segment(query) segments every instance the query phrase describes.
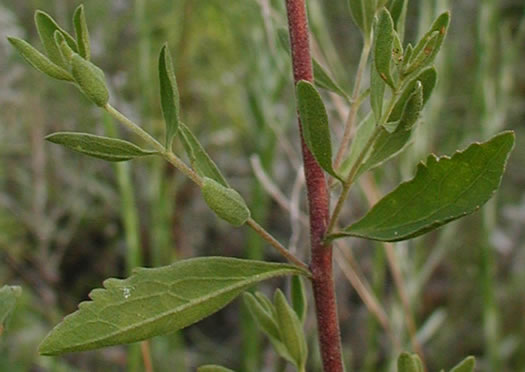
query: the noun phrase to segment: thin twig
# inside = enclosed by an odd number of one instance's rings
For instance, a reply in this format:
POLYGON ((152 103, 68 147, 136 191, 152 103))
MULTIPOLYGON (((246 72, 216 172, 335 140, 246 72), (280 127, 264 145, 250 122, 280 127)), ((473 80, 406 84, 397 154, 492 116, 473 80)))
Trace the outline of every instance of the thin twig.
POLYGON ((154 372, 153 364, 152 361, 150 348, 150 344, 149 340, 145 340, 140 343, 141 350, 144 364, 144 371, 147 372, 154 372))

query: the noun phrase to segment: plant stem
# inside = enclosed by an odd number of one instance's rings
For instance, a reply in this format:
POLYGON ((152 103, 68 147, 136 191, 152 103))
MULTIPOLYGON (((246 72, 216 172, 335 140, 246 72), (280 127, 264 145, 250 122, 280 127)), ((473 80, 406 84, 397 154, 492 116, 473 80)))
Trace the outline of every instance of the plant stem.
MULTIPOLYGON (((106 104, 104 108, 111 116, 118 120, 134 133, 140 137, 155 148, 163 158, 174 166, 188 177, 201 188, 203 184, 202 178, 194 171, 190 168, 178 157, 172 152, 165 149, 165 147, 139 126, 110 105, 106 104)), ((305 264, 291 253, 270 234, 254 220, 251 218, 245 223, 251 228, 285 257, 291 262, 300 267, 308 271, 308 266, 305 264)))
MULTIPOLYGON (((309 207, 311 240, 311 260, 312 282, 318 327, 319 340, 324 372, 343 372, 339 324, 336 306, 336 298, 333 277, 332 247, 330 243, 324 243, 324 237, 329 219, 329 194, 324 173, 305 144, 302 132, 302 128, 299 119, 299 124, 309 207)), ((286 0, 286 5, 293 65, 294 81, 305 80, 312 82, 313 78, 312 64, 309 43, 309 31, 304 0, 286 0)))
POLYGON ((359 98, 362 78, 366 67, 371 47, 371 43, 369 40, 365 40, 362 51, 356 75, 353 93, 351 99, 351 104, 349 113, 345 124, 343 138, 335 158, 334 165, 334 169, 337 169, 340 165, 344 155, 348 147, 352 134, 352 129, 353 129, 358 110, 362 102, 359 98))

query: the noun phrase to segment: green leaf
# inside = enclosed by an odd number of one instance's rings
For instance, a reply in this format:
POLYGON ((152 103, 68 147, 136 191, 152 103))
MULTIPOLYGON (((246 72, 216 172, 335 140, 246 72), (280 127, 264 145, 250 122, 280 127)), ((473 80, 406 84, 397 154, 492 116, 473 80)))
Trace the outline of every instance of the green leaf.
POLYGON ((15 308, 17 299, 20 295, 22 289, 18 286, 9 286, 5 285, 0 288, 0 337, 2 334, 6 327, 6 323, 11 314, 15 308))
POLYGON ((307 302, 306 293, 302 279, 298 276, 293 276, 291 279, 291 297, 292 307, 296 313, 300 321, 304 324, 306 318, 307 312, 307 302))
POLYGON ((453 368, 452 368, 450 372, 474 372, 475 366, 475 359, 473 356, 469 356, 453 368))
POLYGON ((203 185, 201 190, 205 201, 209 207, 213 210, 218 217, 237 227, 242 226, 250 217, 250 211, 241 195, 234 189, 226 187, 214 180, 207 177, 203 177, 203 185))
POLYGON ((288 351, 294 362, 294 363, 300 371, 304 370, 307 357, 307 347, 302 325, 294 310, 290 306, 281 290, 277 289, 274 295, 274 304, 282 342, 288 351))
POLYGON ((266 335, 280 341, 280 332, 276 321, 273 316, 275 310, 270 301, 271 308, 268 310, 266 302, 261 302, 259 298, 250 293, 246 292, 243 295, 244 301, 250 313, 255 320, 257 324, 266 335))
POLYGON ((104 281, 104 289, 95 289, 89 294, 92 301, 80 303, 78 311, 65 317, 63 321, 50 332, 40 345, 39 352, 44 355, 55 355, 68 352, 81 351, 144 340, 156 336, 176 331, 192 324, 214 313, 224 307, 242 292, 257 283, 278 276, 307 274, 301 269, 291 265, 222 257, 206 257, 178 261, 168 266, 148 269, 144 268, 135 269, 133 275, 126 280, 110 279, 104 281))
POLYGON ((49 14, 39 10, 35 12, 35 22, 40 39, 49 59, 56 64, 64 68, 67 68, 67 64, 64 60, 58 47, 55 42, 54 33, 58 30, 64 37, 70 48, 77 52, 78 50, 75 39, 57 24, 49 14))
POLYGON ((414 73, 427 66, 432 63, 440 50, 446 36, 450 21, 450 12, 445 12, 436 18, 429 30, 416 45, 406 68, 403 72, 404 76, 414 73))
POLYGON ((353 19, 356 24, 361 30, 365 39, 369 39, 373 20, 377 6, 375 0, 350 0, 348 1, 351 14, 353 19))
POLYGON ((44 73, 49 76, 56 79, 68 81, 74 81, 73 76, 65 69, 59 66, 54 63, 24 40, 12 37, 8 37, 8 40, 29 64, 39 71, 44 73))
MULTIPOLYGON (((320 88, 331 91, 339 95, 349 101, 350 97, 341 87, 330 75, 328 71, 314 58, 312 58, 313 69, 314 79, 314 83, 320 88)), ((290 49, 288 31, 284 28, 279 28, 277 32, 280 44, 285 51, 290 55, 290 49)))
POLYGON ((339 170, 340 173, 346 178, 351 169, 371 137, 374 133, 375 125, 374 117, 369 113, 362 121, 358 126, 353 140, 350 149, 348 156, 343 162, 339 170))
POLYGON ((391 64, 394 39, 394 24, 390 14, 386 8, 382 8, 379 13, 378 20, 375 29, 375 43, 374 52, 375 66, 380 76, 390 87, 395 88, 395 85, 392 77, 390 68, 391 64))
POLYGON ((76 40, 78 47, 78 52, 80 56, 89 61, 91 57, 90 46, 90 41, 88 28, 87 23, 85 17, 85 13, 83 3, 76 8, 73 17, 73 22, 75 30, 76 40))
POLYGON ((397 363, 397 367, 398 372, 424 372, 423 366, 421 361, 417 354, 411 354, 404 352, 399 356, 397 363))
POLYGON ((69 46, 65 40, 63 34, 58 31, 55 31, 54 35, 55 41, 61 53, 63 59, 67 62, 68 66, 70 65, 74 52, 69 46))
POLYGON ((371 73, 370 84, 370 102, 374 115, 376 122, 380 121, 382 114, 384 96, 385 86, 385 82, 379 75, 374 62, 373 63, 370 73, 371 73))
POLYGON ((382 199, 360 220, 339 233, 335 233, 332 237, 354 236, 368 239, 384 241, 396 241, 410 239, 435 229, 449 222, 474 212, 490 199, 499 186, 509 154, 514 145, 514 133, 504 132, 483 143, 475 143, 462 152, 457 152, 450 158, 445 156, 440 158, 430 154, 426 164, 420 163, 413 179, 400 185, 382 199))
POLYGON ((216 181, 225 187, 229 187, 228 183, 216 165, 204 149, 196 137, 189 128, 184 123, 180 122, 179 124, 180 132, 180 137, 192 165, 196 172, 202 177, 207 177, 216 181))
POLYGON ((232 370, 218 365, 204 365, 199 367, 198 366, 197 372, 236 372, 232 370))
POLYGON ((53 143, 59 144, 86 155, 114 162, 124 161, 139 157, 157 154, 155 151, 144 150, 130 142, 115 138, 104 137, 91 134, 74 132, 56 132, 45 137, 45 139, 53 143))
POLYGON ((392 0, 389 7, 389 10, 393 20, 395 29, 398 30, 398 24, 405 9, 407 4, 407 0, 392 0))
POLYGON ((171 149, 174 137, 175 137, 179 128, 179 112, 180 106, 178 89, 175 74, 173 69, 173 65, 167 44, 165 44, 162 48, 160 53, 158 66, 160 86, 161 104, 166 127, 166 149, 171 149))
POLYGON ((307 81, 301 80, 296 85, 297 104, 302 126, 304 139, 307 146, 321 167, 329 174, 341 180, 333 168, 332 161, 332 150, 328 117, 326 110, 320 95, 312 84, 307 81))
POLYGON ((404 130, 409 131, 413 126, 416 122, 419 117, 421 111, 423 107, 423 84, 419 81, 415 81, 412 91, 408 94, 405 102, 401 102, 400 106, 404 106, 398 120, 387 122, 384 126, 388 133, 393 133, 399 126, 404 130))
POLYGON ((77 54, 74 54, 71 60, 72 72, 74 78, 83 93, 94 103, 101 108, 106 105, 109 99, 109 94, 103 74, 100 69, 89 61, 86 60, 77 54))

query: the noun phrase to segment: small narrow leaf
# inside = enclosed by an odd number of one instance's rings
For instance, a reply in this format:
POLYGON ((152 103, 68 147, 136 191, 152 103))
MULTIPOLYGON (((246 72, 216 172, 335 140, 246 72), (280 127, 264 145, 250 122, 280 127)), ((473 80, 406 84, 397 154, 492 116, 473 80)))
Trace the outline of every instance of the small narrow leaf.
POLYGON ((74 54, 71 61, 73 77, 78 84, 82 92, 94 103, 101 108, 106 105, 109 99, 109 94, 103 74, 95 65, 81 57, 80 55, 74 54))
POLYGON ((422 68, 432 63, 440 50, 446 36, 450 21, 450 12, 444 12, 436 18, 429 30, 416 45, 413 51, 408 65, 403 75, 407 75, 414 71, 418 71, 419 68, 422 68))
POLYGON ((130 142, 115 138, 104 137, 91 134, 74 132, 58 132, 46 136, 45 139, 53 143, 62 145, 73 150, 86 155, 114 162, 124 161, 139 157, 156 154, 155 151, 144 150, 130 142))
POLYGON ((21 292, 21 288, 17 286, 9 286, 5 285, 0 288, 0 336, 2 336, 4 329, 5 331, 7 321, 14 310, 16 305, 17 297, 19 297, 21 292))
POLYGON ((277 340, 280 340, 280 333, 279 328, 276 321, 273 317, 274 310, 272 308, 269 312, 264 303, 262 303, 253 295, 251 293, 245 292, 243 296, 244 301, 250 313, 255 320, 257 324, 265 334, 277 340))
POLYGON ((293 276, 291 279, 291 297, 292 307, 296 313, 301 323, 304 323, 307 313, 307 302, 306 293, 302 279, 298 276, 293 276))
POLYGON ((328 173, 336 178, 341 179, 334 170, 332 164, 332 150, 330 132, 327 113, 321 97, 313 85, 309 82, 303 80, 298 82, 296 88, 297 104, 302 126, 304 139, 307 146, 321 167, 328 173))
POLYGON ((55 42, 57 45, 61 53, 62 57, 67 64, 69 66, 71 62, 74 52, 69 46, 65 40, 63 34, 58 31, 55 31, 54 38, 55 38, 55 42))
POLYGON ((179 109, 180 105, 178 88, 171 58, 167 45, 166 43, 162 48, 160 53, 158 65, 160 86, 161 104, 166 127, 166 149, 171 149, 174 137, 175 137, 179 128, 179 109))
POLYGON ((91 57, 90 46, 90 41, 88 28, 87 23, 85 17, 85 13, 83 3, 76 8, 73 17, 73 22, 75 30, 76 40, 78 47, 78 52, 80 56, 89 61, 91 57))
POLYGON ((371 74, 370 83, 370 102, 374 116, 377 123, 381 119, 382 113, 384 96, 385 86, 385 82, 379 75, 374 62, 369 73, 371 74))
POLYGON ((429 156, 426 164, 420 163, 413 179, 400 185, 382 199, 360 220, 332 237, 354 236, 368 239, 384 241, 396 241, 409 239, 435 229, 447 223, 476 211, 490 199, 499 186, 509 154, 514 145, 514 133, 504 132, 483 143, 475 143, 462 152, 457 152, 451 158, 445 157, 438 158, 433 155, 429 156))
POLYGON ((452 368, 450 372, 474 372, 475 366, 475 358, 471 356, 469 356, 453 368, 452 368))
POLYGON ((349 7, 351 15, 354 21, 364 34, 365 34, 366 30, 365 20, 364 17, 364 13, 363 0, 348 0, 349 7))
POLYGON ((78 311, 65 317, 63 321, 50 332, 40 345, 39 352, 44 355, 56 355, 68 352, 81 351, 144 340, 156 336, 176 331, 192 324, 214 313, 224 307, 245 290, 257 283, 277 276, 305 274, 300 268, 291 265, 222 257, 207 257, 178 261, 166 267, 147 269, 143 268, 135 269, 133 275, 125 280, 109 279, 104 282, 104 289, 95 289, 89 294, 92 301, 80 303, 78 311))
POLYGON ((391 16, 387 9, 383 8, 379 13, 378 19, 375 30, 375 45, 374 50, 375 66, 380 76, 390 87, 395 88, 390 68, 392 59, 392 55, 394 38, 394 24, 391 16))
POLYGON ((54 63, 24 40, 12 37, 8 37, 8 41, 13 45, 26 61, 39 71, 44 73, 49 76, 56 79, 68 81, 74 81, 73 76, 68 71, 54 63))
POLYGON ((201 176, 210 178, 216 181, 225 187, 229 186, 226 180, 216 165, 204 149, 196 137, 186 125, 181 122, 179 123, 180 137, 192 165, 196 172, 201 176))
MULTIPOLYGON (((314 58, 312 58, 313 69, 314 79, 315 84, 320 88, 331 91, 339 95, 349 101, 350 99, 349 95, 345 92, 337 82, 331 77, 329 72, 314 58)), ((290 55, 290 49, 288 31, 283 28, 279 28, 277 32, 280 44, 285 51, 290 55)))
POLYGON ((384 125, 385 129, 390 133, 392 133, 400 126, 404 130, 409 131, 413 126, 416 122, 419 117, 421 111, 423 107, 423 86, 420 81, 416 81, 413 90, 407 98, 405 103, 401 114, 398 120, 394 121, 388 122, 384 125))
POLYGON ((236 371, 217 365, 205 365, 198 367, 197 372, 234 372, 236 371))
POLYGON ((304 370, 307 357, 307 348, 306 341, 300 320, 288 303, 283 293, 278 288, 274 295, 274 303, 282 342, 287 349, 295 364, 300 371, 304 370))
POLYGON ((393 20, 395 29, 398 30, 398 24, 405 9, 407 4, 407 0, 392 0, 390 6, 389 5, 389 10, 393 20))
POLYGON ((371 137, 373 135, 375 127, 375 121, 373 116, 370 112, 362 121, 358 126, 353 140, 350 149, 348 156, 343 162, 339 170, 345 179, 347 177, 351 169, 371 137))
POLYGON ((241 195, 232 188, 226 187, 212 179, 203 176, 203 185, 201 190, 205 201, 209 207, 213 210, 218 217, 237 227, 242 226, 250 217, 250 211, 241 195))
POLYGON ((64 68, 67 68, 67 63, 63 59, 60 51, 55 42, 54 33, 58 30, 64 37, 69 46, 77 53, 77 46, 74 38, 57 24, 49 14, 39 10, 35 12, 35 22, 39 36, 46 52, 50 60, 56 64, 64 68))
POLYGON ((399 356, 397 363, 397 372, 425 372, 421 368, 421 362, 416 354, 411 354, 404 352, 399 356))

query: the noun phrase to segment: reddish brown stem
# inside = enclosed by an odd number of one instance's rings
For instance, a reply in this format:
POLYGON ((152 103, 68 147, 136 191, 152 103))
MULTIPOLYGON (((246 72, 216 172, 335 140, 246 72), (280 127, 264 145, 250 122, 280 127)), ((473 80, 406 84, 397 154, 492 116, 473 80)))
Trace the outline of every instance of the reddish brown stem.
MULTIPOLYGON (((319 335, 319 340, 324 372, 343 372, 339 324, 337 314, 332 265, 332 244, 322 244, 330 216, 329 209, 329 194, 324 173, 304 142, 301 125, 299 120, 300 132, 309 207, 311 242, 311 263, 312 281, 319 335)), ((304 0, 286 0, 286 4, 292 56, 294 79, 296 83, 301 80, 313 81, 313 75, 309 41, 309 31, 304 0)))

